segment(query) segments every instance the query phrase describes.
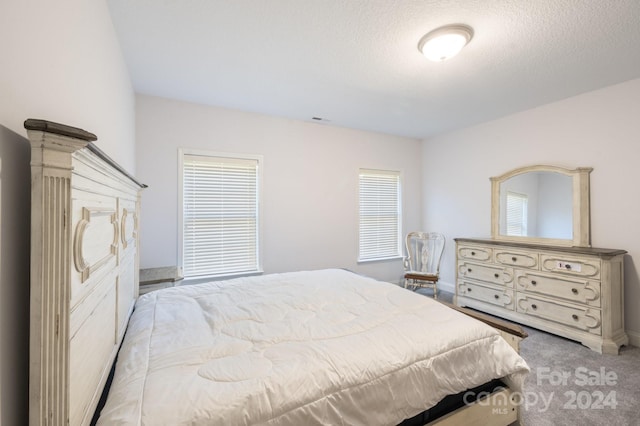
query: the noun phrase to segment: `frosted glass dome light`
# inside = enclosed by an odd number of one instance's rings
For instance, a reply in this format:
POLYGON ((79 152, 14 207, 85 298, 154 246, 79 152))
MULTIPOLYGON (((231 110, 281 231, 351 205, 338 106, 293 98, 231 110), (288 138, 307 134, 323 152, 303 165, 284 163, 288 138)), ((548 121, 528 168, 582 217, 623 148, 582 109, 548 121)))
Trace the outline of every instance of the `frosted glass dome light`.
POLYGON ((425 57, 433 61, 440 62, 451 58, 459 53, 465 45, 469 43, 473 36, 473 32, 472 28, 465 25, 448 25, 432 31, 425 35, 418 43, 418 49, 423 53, 425 57))

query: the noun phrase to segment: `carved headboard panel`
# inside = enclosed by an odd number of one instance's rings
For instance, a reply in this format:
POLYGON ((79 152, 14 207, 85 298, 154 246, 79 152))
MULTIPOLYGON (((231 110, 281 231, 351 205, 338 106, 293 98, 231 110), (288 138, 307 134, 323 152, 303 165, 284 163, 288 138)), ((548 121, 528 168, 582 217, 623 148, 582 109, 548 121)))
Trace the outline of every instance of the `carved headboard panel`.
POLYGON ((30 425, 82 425, 90 423, 124 333, 138 293, 138 223, 140 190, 144 187, 91 143, 97 136, 83 130, 42 120, 25 120, 32 149, 31 301, 30 333, 30 425))

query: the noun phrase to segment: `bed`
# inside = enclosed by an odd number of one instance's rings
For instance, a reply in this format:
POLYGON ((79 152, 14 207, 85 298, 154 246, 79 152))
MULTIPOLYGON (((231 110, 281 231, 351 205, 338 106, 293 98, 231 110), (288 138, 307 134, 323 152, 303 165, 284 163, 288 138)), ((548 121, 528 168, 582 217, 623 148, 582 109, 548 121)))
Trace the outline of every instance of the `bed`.
POLYGON ((137 237, 140 184, 94 146, 95 135, 75 128, 41 120, 27 120, 26 125, 32 145, 32 232, 30 424, 89 425, 117 354, 115 373, 98 425, 254 424, 397 424, 420 415, 453 395, 469 396, 469 390, 501 378, 503 384, 490 402, 470 402, 437 420, 440 425, 482 420, 481 424, 509 424, 517 419, 517 396, 529 367, 496 329, 442 304, 399 287, 339 269, 284 273, 177 287, 153 292, 137 299, 138 273, 137 237))
POLYGON ((320 270, 269 275, 167 289, 146 294, 138 300, 120 354, 108 401, 101 414, 99 425, 122 424, 176 425, 181 424, 348 424, 396 424, 421 412, 446 397, 503 376, 511 386, 519 387, 527 367, 525 363, 494 329, 433 300, 398 287, 342 270, 320 270))

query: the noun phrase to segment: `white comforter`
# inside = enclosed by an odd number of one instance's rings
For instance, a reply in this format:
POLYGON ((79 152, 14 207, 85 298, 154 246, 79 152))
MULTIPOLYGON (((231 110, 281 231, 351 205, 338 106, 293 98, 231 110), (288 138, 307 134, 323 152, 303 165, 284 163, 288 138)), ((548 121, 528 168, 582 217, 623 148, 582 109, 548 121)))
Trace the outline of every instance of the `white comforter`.
POLYGON ((167 289, 147 294, 138 300, 118 360, 115 376, 107 403, 101 414, 99 424, 156 425, 239 425, 252 424, 283 425, 337 424, 356 425, 391 425, 413 416, 436 403, 446 396, 504 376, 518 390, 528 370, 525 361, 490 327, 425 297, 391 284, 379 282, 342 270, 324 270, 269 275, 167 289))

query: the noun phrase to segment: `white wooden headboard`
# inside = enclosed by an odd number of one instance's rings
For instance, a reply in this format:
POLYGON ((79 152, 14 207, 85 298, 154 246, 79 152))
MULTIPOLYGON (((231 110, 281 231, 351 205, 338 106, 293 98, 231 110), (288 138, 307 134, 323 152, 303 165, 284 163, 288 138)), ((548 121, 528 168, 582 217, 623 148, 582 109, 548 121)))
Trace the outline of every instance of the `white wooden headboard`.
POLYGON ((94 145, 97 136, 83 130, 43 120, 28 119, 25 124, 32 147, 31 265, 30 338, 30 425, 84 425, 90 423, 122 339, 138 293, 138 237, 139 193, 144 187, 94 145))

